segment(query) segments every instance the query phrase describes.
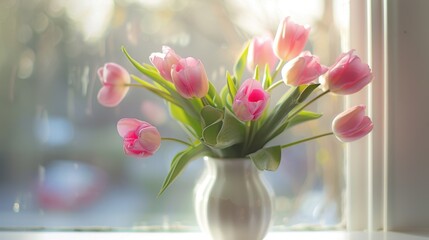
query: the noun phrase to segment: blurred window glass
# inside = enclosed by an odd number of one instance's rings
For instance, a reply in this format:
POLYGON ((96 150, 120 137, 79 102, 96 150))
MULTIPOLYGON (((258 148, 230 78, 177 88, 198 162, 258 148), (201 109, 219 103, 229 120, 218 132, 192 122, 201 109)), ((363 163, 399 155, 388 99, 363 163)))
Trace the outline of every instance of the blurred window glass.
MULTIPOLYGON (((130 229, 148 231, 187 231, 196 229, 192 200, 193 187, 202 170, 203 161, 194 161, 161 198, 156 197, 174 155, 182 146, 164 142, 159 152, 149 159, 132 159, 123 154, 121 140, 116 131, 116 122, 123 117, 134 117, 154 123, 164 135, 183 138, 184 134, 175 122, 171 120, 162 101, 149 93, 139 89, 131 89, 126 99, 117 108, 104 108, 96 101, 97 91, 101 87, 95 71, 106 62, 116 62, 128 68, 131 73, 137 74, 122 53, 120 47, 125 46, 138 61, 147 62, 151 52, 159 52, 162 45, 170 45, 180 56, 193 56, 203 61, 210 79, 219 85, 223 85, 226 71, 231 71, 234 61, 244 42, 254 36, 269 32, 274 36, 279 20, 290 14, 297 22, 312 25, 311 38, 307 48, 319 56, 324 64, 331 65, 340 52, 341 40, 335 12, 343 1, 325 0, 242 0, 230 1, 208 0, 42 0, 25 1, 2 0, 0 4, 0 127, 0 229, 7 229, 70 229, 83 228, 130 229)), ((276 210, 273 230, 300 228, 321 229, 342 227, 343 162, 341 145, 333 138, 326 138, 284 150, 284 159, 278 171, 265 173, 276 193, 276 210)), ((297 128, 276 141, 286 143, 329 128, 333 116, 342 110, 342 99, 328 96, 313 108, 325 114, 324 120, 297 128)))

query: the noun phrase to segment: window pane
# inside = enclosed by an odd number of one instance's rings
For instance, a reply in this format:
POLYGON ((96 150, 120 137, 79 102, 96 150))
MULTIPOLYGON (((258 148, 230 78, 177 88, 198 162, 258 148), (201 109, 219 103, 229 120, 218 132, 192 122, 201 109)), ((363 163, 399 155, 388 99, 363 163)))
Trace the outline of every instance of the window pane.
MULTIPOLYGON (((163 102, 142 89, 132 89, 122 103, 117 108, 104 108, 96 100, 100 84, 95 70, 106 62, 116 62, 126 67, 134 74, 138 74, 127 61, 119 47, 124 46, 138 61, 147 62, 150 53, 160 51, 162 45, 168 45, 182 56, 193 56, 203 61, 210 79, 220 86, 224 84, 226 71, 231 71, 234 61, 244 42, 253 36, 270 32, 274 34, 281 18, 289 14, 298 22, 312 25, 311 39, 306 48, 319 56, 325 65, 331 65, 340 51, 340 38, 334 21, 332 0, 287 1, 283 0, 222 1, 174 0, 116 0, 48 0, 26 1, 1 0, 0 8, 0 80, 0 228, 59 228, 98 227, 144 230, 196 230, 192 201, 193 187, 203 168, 203 161, 194 161, 161 198, 156 197, 173 157, 183 147, 172 143, 163 143, 161 149, 153 157, 146 159, 132 159, 123 154, 121 140, 116 131, 116 122, 123 117, 134 117, 154 123, 163 135, 185 139, 185 135, 177 123, 172 121, 163 102)), ((331 137, 283 150, 283 162, 278 171, 264 173, 276 192, 276 208, 274 230, 303 226, 313 228, 338 226, 342 219, 342 158, 341 145, 331 137)), ((323 120, 300 126, 275 141, 282 144, 330 130, 331 118, 341 110, 341 98, 327 96, 311 109, 324 113, 323 120)))

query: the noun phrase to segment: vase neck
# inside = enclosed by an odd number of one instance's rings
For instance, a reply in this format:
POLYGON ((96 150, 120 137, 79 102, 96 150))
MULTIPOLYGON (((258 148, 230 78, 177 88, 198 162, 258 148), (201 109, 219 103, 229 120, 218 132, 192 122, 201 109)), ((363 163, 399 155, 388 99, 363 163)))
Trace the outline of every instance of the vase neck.
POLYGON ((208 171, 215 174, 220 175, 226 174, 239 175, 255 174, 260 173, 249 158, 217 158, 205 157, 204 159, 208 171))

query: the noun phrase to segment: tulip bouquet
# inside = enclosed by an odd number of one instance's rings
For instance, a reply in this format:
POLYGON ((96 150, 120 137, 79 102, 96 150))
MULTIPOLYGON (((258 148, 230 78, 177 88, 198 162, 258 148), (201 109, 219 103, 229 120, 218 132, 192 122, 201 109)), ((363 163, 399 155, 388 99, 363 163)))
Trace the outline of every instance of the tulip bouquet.
POLYGON ((116 106, 124 97, 130 87, 142 87, 165 100, 171 115, 183 128, 190 138, 186 141, 180 139, 161 137, 156 127, 149 123, 132 118, 122 118, 117 125, 117 129, 123 140, 123 148, 127 155, 138 157, 147 157, 152 155, 159 147, 162 140, 175 141, 186 145, 186 149, 178 153, 172 161, 170 170, 161 189, 160 194, 172 183, 190 161, 198 157, 207 156, 222 158, 249 158, 259 170, 275 171, 280 163, 282 149, 301 143, 333 134, 342 142, 354 141, 364 136, 372 130, 373 125, 371 119, 365 115, 365 106, 359 105, 341 113, 333 120, 332 131, 283 145, 269 145, 270 141, 294 126, 312 120, 320 118, 322 114, 305 110, 307 106, 329 93, 343 95, 352 94, 364 88, 372 79, 371 69, 352 50, 340 55, 332 66, 328 67, 321 64, 319 58, 308 51, 303 51, 309 36, 310 27, 295 23, 288 16, 280 24, 274 39, 266 36, 256 37, 248 42, 239 56, 232 73, 226 72, 226 83, 220 91, 209 81, 202 62, 192 57, 181 58, 172 48, 164 46, 161 53, 153 53, 149 58, 152 65, 138 63, 123 47, 123 52, 132 64, 141 72, 145 79, 130 74, 122 67, 114 63, 107 63, 97 71, 103 86, 98 93, 98 99, 101 104, 108 107, 116 106), (288 89, 278 101, 271 99, 271 92, 274 88, 283 86, 288 89), (244 80, 243 75, 246 68, 252 72, 253 76, 244 80), (132 78, 136 83, 131 83, 132 78))

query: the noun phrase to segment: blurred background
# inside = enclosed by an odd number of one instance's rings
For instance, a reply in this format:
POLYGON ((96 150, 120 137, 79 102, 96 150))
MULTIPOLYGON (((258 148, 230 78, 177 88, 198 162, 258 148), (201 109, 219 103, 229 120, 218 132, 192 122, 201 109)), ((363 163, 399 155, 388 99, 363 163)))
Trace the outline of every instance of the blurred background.
MULTIPOLYGON (((124 45, 134 58, 142 62, 149 62, 148 57, 152 52, 161 52, 161 45, 169 45, 182 57, 191 56, 202 59, 211 81, 223 86, 226 70, 232 71, 232 66, 245 41, 255 35, 274 34, 280 20, 289 14, 296 22, 312 25, 310 40, 306 48, 320 57, 323 64, 330 66, 341 51, 341 33, 347 25, 346 0, 115 0, 1 0, 0 8, 0 229, 94 229, 99 230, 118 229, 150 231, 192 231, 197 229, 193 210, 192 195, 193 187, 203 168, 203 160, 193 161, 179 178, 160 198, 156 197, 169 168, 171 159, 182 146, 164 141, 159 151, 152 157, 145 159, 128 158, 123 154, 121 140, 116 131, 116 122, 123 117, 133 117, 149 121, 158 127, 164 136, 185 138, 185 134, 170 117, 162 101, 143 89, 132 89, 117 108, 105 108, 98 104, 96 97, 101 85, 96 75, 97 68, 110 61, 116 62, 126 67, 131 73, 138 74, 121 52, 120 47, 124 45)), ((342 146, 333 136, 283 150, 283 159, 278 171, 263 173, 276 192, 276 209, 273 230, 344 228, 342 198, 344 187, 342 146)), ((321 121, 307 123, 283 135, 277 142, 285 143, 330 130, 330 124, 334 116, 342 110, 342 97, 326 96, 313 106, 313 110, 325 113, 321 121)), ((279 87, 275 90, 280 94, 287 89, 279 87)))

